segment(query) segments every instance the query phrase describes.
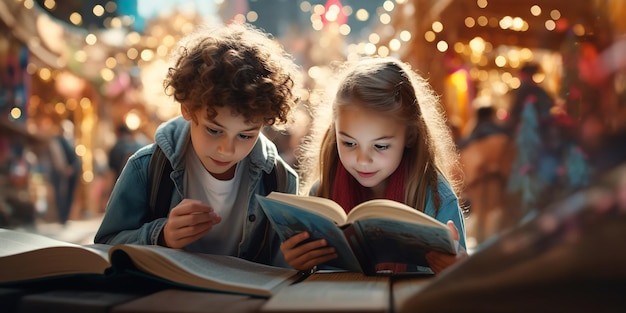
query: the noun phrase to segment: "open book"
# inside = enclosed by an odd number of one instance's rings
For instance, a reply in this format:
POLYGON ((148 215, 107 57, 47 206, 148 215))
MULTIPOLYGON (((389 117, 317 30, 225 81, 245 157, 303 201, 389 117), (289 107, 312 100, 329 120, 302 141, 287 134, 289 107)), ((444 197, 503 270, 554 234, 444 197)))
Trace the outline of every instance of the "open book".
POLYGON ((365 202, 355 207, 347 214, 336 202, 325 198, 272 192, 266 197, 257 195, 260 204, 282 241, 300 232, 308 231, 310 235, 309 241, 325 238, 331 246, 335 247, 339 257, 325 264, 330 267, 360 272, 370 275, 384 273, 432 273, 425 258, 425 253, 431 250, 452 254, 456 254, 456 245, 447 226, 426 214, 399 202, 385 199, 376 199, 365 202))
POLYGON ((184 287, 229 293, 242 294, 267 298, 285 285, 295 282, 299 276, 296 270, 269 266, 230 256, 191 253, 181 250, 155 246, 122 244, 113 246, 99 244, 83 246, 56 240, 40 235, 12 230, 0 229, 0 267, 2 271, 0 278, 0 285, 47 278, 86 274, 111 275, 116 272, 134 273, 184 287))

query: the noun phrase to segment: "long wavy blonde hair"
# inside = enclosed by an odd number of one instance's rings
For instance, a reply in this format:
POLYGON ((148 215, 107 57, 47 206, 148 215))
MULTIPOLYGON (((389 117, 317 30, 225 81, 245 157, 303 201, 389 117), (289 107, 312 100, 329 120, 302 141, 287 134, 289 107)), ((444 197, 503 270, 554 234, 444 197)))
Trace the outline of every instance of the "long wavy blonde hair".
POLYGON ((300 162, 300 171, 303 175, 302 186, 305 193, 317 180, 319 184, 315 195, 330 198, 336 169, 339 159, 334 124, 337 109, 343 106, 360 105, 363 109, 392 117, 407 127, 407 145, 403 156, 408 162, 408 172, 406 176, 405 203, 419 210, 423 210, 427 192, 431 189, 436 210, 441 206, 438 191, 438 174, 444 175, 458 195, 461 183, 458 174, 460 170, 457 152, 438 98, 426 80, 411 69, 409 65, 393 57, 376 57, 362 59, 353 64, 344 63, 339 80, 331 94, 335 96, 329 111, 323 106, 314 109, 314 127, 303 145, 300 162))

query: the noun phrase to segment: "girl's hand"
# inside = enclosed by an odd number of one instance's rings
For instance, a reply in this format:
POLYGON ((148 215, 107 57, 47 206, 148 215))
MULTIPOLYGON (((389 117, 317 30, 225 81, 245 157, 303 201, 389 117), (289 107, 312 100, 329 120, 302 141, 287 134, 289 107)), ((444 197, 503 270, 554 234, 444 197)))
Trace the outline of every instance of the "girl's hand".
POLYGON ((334 247, 328 247, 326 239, 321 239, 304 243, 302 242, 309 238, 309 232, 303 232, 293 236, 282 243, 280 248, 288 264, 295 269, 302 271, 308 271, 318 265, 338 257, 334 247))
MULTIPOLYGON (((426 259, 428 262, 430 267, 433 271, 436 274, 441 272, 450 266, 468 257, 466 250, 461 246, 457 244, 457 255, 451 255, 434 251, 429 251, 426 255, 426 259)), ((447 225, 450 229, 452 233, 452 236, 455 241, 458 241, 460 237, 458 230, 452 221, 448 221, 447 225)))
POLYGON ((197 200, 185 199, 171 210, 169 214, 168 219, 162 231, 163 239, 165 246, 172 248, 182 248, 200 238, 210 231, 215 224, 221 222, 221 217, 216 214, 213 209, 202 202, 197 200))

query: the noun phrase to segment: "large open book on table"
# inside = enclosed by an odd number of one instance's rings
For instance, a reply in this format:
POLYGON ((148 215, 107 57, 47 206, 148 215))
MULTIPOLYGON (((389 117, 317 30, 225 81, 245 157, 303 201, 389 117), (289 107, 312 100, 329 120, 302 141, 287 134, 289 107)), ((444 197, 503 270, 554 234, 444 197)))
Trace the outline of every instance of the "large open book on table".
POLYGON ((257 195, 260 204, 279 236, 283 241, 300 232, 308 231, 310 235, 309 241, 325 238, 331 246, 335 247, 339 257, 323 265, 325 266, 359 272, 370 275, 384 273, 390 274, 407 273, 432 273, 425 258, 425 253, 431 250, 452 254, 456 254, 456 244, 447 226, 426 214, 399 202, 383 199, 376 199, 365 202, 353 208, 348 214, 334 201, 320 197, 295 195, 276 192, 272 192, 266 197, 257 195))
POLYGON ((269 297, 285 285, 295 282, 300 276, 296 270, 269 266, 230 256, 191 253, 176 249, 172 249, 159 246, 134 245, 126 244, 112 246, 99 244, 91 245, 78 245, 57 240, 36 234, 5 229, 0 229, 0 267, 2 271, 0 278, 0 285, 73 275, 115 275, 115 273, 131 273, 188 288, 263 297, 269 297))

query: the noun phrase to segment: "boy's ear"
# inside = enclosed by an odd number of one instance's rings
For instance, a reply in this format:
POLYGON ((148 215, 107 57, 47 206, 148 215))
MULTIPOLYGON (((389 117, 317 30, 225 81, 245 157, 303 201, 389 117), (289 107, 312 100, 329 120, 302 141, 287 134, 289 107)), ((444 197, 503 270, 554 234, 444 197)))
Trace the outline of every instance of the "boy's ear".
POLYGON ((189 121, 193 120, 193 115, 190 111, 185 105, 181 103, 180 105, 181 107, 182 116, 183 116, 185 120, 189 121))

